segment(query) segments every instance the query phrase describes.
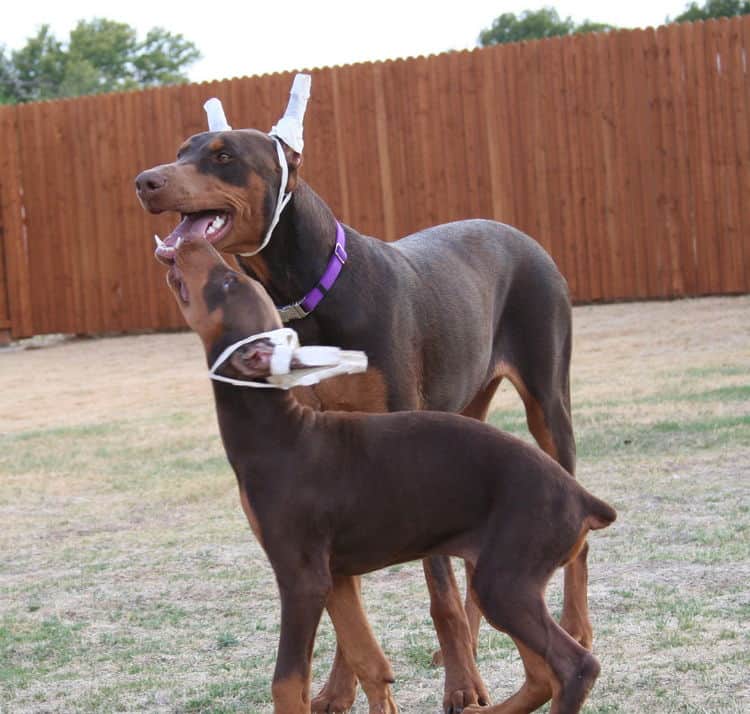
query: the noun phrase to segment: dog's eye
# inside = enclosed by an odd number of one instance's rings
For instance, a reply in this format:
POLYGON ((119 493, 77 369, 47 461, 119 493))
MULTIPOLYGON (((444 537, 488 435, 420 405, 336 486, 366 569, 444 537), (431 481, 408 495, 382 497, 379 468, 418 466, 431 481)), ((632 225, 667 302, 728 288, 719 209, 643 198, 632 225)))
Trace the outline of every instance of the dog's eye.
POLYGON ((227 163, 232 160, 232 156, 226 152, 221 152, 216 155, 216 160, 220 163, 227 163))
POLYGON ((228 292, 238 283, 238 279, 236 275, 231 273, 226 276, 222 285, 223 292, 228 292))

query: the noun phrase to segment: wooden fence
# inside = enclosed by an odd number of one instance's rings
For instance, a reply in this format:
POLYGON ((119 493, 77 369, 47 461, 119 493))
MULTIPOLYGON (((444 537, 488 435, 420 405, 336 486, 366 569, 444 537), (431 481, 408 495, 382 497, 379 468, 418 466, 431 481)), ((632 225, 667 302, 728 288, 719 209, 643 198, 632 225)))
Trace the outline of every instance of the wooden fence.
MULTIPOLYGON (((750 17, 548 40, 429 57, 315 70, 306 124, 305 177, 343 220, 364 232, 391 240, 427 225, 468 217, 490 217, 518 226, 543 243, 567 278, 576 302, 748 292, 750 280, 750 17)), ((163 268, 152 259, 152 233, 168 233, 175 218, 148 216, 136 202, 132 179, 142 169, 171 160, 184 137, 206 129, 202 103, 209 95, 222 98, 231 124, 268 129, 284 111, 292 74, 277 75, 0 108, 0 327, 16 337, 49 332, 96 333, 180 327, 183 323, 163 284, 163 268)))

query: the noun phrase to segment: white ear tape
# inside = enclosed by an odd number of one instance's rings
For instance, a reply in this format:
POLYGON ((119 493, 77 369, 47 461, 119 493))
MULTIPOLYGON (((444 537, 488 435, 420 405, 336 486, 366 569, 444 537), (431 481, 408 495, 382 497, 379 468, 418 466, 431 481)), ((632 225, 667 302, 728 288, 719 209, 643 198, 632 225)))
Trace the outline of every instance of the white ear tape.
POLYGON ((296 74, 290 93, 290 98, 284 115, 271 130, 271 134, 281 139, 297 153, 302 153, 304 144, 303 137, 303 120, 310 94, 311 76, 306 74, 296 74))
POLYGON ((217 98, 211 98, 204 103, 204 109, 207 115, 208 123, 208 128, 211 132, 231 130, 231 126, 227 122, 221 101, 217 98))

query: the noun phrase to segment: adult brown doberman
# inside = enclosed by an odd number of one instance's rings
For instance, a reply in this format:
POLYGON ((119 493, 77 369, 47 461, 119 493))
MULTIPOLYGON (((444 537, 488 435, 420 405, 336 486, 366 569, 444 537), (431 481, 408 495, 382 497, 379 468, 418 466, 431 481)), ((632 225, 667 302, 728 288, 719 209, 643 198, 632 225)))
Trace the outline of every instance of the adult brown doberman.
MULTIPOLYGON (((313 390, 314 405, 321 410, 337 409, 373 412, 424 409, 459 413, 483 420, 500 381, 505 377, 513 383, 525 405, 529 429, 541 447, 573 475, 575 468, 575 445, 570 414, 569 369, 571 346, 571 308, 566 283, 549 256, 535 241, 514 228, 488 220, 461 221, 431 228, 389 244, 340 226, 329 207, 298 175, 303 156, 263 132, 251 129, 200 133, 182 143, 175 162, 142 172, 135 181, 142 206, 154 213, 173 211, 183 215, 180 223, 156 251, 165 263, 171 262, 178 237, 203 236, 223 252, 234 254, 245 272, 259 279, 305 344, 332 344, 367 352, 372 368, 364 375, 322 383, 313 390), (291 197, 271 235, 269 230, 280 195, 291 197), (297 303, 311 295, 320 303, 307 317, 309 302, 297 303), (325 279, 332 267, 339 269, 334 285, 325 279), (268 232, 270 240, 262 252, 247 256, 259 248, 268 232), (280 167, 279 146, 286 164, 280 167)), ((474 661, 480 614, 468 595, 465 615, 449 559, 435 556, 424 563, 431 600, 431 608, 446 668, 445 711, 458 713, 466 705, 486 701, 487 695, 474 661)), ((591 647, 592 635, 587 606, 587 545, 566 568, 562 626, 585 648, 591 647)), ((332 674, 312 707, 317 713, 349 709, 357 686, 353 671, 337 647, 332 674)), ((358 582, 348 586, 358 593, 358 582)))
POLYGON ((282 326, 277 311, 261 284, 229 267, 206 239, 188 238, 179 240, 167 280, 189 326, 201 337, 214 380, 214 391, 219 427, 226 453, 238 479, 241 502, 251 526, 273 566, 281 597, 280 642, 272 689, 275 714, 307 714, 310 710, 310 671, 314 637, 324 607, 328 608, 342 652, 366 691, 371 714, 397 714, 390 688, 392 670, 374 640, 350 577, 397 563, 431 555, 460 556, 472 565, 469 591, 489 623, 513 637, 523 661, 527 679, 519 691, 504 703, 486 709, 468 705, 463 712, 530 712, 551 699, 553 714, 578 713, 600 670, 597 660, 552 620, 543 593, 553 572, 578 554, 590 529, 604 528, 616 519, 614 510, 580 486, 571 475, 543 452, 478 421, 457 415, 426 411, 374 414, 318 411, 302 406, 289 391, 245 387, 269 385, 264 379, 295 366, 289 351, 285 367, 279 370, 273 331, 282 326))

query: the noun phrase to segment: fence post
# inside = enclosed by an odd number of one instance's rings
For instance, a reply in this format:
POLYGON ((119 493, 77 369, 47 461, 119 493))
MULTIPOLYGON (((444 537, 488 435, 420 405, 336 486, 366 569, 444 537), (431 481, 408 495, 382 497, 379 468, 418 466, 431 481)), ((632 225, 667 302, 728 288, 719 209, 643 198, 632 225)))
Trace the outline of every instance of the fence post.
POLYGON ((5 316, 0 311, 0 341, 5 335, 5 339, 31 336, 33 332, 30 293, 30 275, 24 218, 22 181, 18 136, 18 111, 15 106, 0 107, 0 249, 3 253, 0 257, 0 288, 5 290, 4 300, 0 299, 0 307, 5 303, 5 316))

